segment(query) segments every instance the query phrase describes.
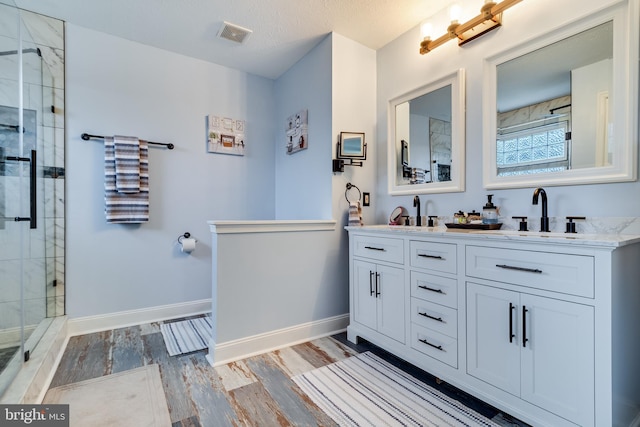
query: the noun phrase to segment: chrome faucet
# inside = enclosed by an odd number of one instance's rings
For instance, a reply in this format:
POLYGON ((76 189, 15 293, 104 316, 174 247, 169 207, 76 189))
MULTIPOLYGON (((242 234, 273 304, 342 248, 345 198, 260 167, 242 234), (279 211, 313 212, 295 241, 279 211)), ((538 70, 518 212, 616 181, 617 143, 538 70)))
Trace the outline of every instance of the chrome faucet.
POLYGON ((545 190, 542 188, 535 188, 532 201, 533 205, 538 205, 538 198, 541 193, 542 197, 542 212, 540 228, 540 232, 550 232, 549 225, 548 211, 547 200, 547 196, 545 190))
POLYGON ((422 225, 421 220, 420 204, 420 200, 419 196, 416 195, 413 200, 413 206, 416 207, 417 207, 416 220, 416 226, 420 226, 422 225))

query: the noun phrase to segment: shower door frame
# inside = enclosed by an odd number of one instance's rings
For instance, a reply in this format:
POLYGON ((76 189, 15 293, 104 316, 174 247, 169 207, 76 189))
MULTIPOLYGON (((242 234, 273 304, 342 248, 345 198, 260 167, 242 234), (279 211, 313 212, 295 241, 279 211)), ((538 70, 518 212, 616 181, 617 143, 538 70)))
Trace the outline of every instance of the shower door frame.
MULTIPOLYGON (((64 244, 64 227, 58 230, 60 222, 64 226, 64 206, 55 203, 64 196, 64 179, 55 182, 57 178, 64 177, 64 144, 63 95, 61 108, 54 107, 64 88, 56 89, 64 75, 63 62, 59 73, 52 73, 42 54, 48 55, 49 63, 55 63, 64 56, 63 33, 61 50, 33 38, 32 31, 39 21, 51 19, 7 5, 0 0, 0 7, 16 10, 16 51, 0 51, 0 56, 15 54, 17 59, 17 105, 10 94, 0 101, 4 119, 12 117, 11 109, 17 109, 18 123, 14 122, 19 141, 17 150, 5 148, 0 155, 4 169, 13 168, 10 172, 0 174, 3 182, 0 186, 0 206, 4 212, 0 212, 0 232, 19 236, 10 241, 5 234, 3 243, 21 255, 6 264, 6 248, 0 261, 0 271, 4 273, 17 268, 18 273, 13 273, 14 278, 19 276, 19 301, 0 302, 7 307, 11 304, 20 319, 15 330, 6 330, 6 326, 15 326, 16 322, 6 324, 0 331, 9 340, 18 335, 19 347, 4 371, 0 373, 0 398, 23 368, 54 317, 64 315, 64 244), (9 194, 3 194, 12 178, 17 178, 18 200, 12 202, 9 194), (56 157, 56 149, 61 149, 61 160, 56 157), (45 204, 45 188, 47 192, 47 203, 45 204), (62 126, 60 133, 55 125, 62 126), (25 142, 26 134, 31 137, 25 142)), ((4 274, 4 279, 0 278, 0 285, 11 286, 8 275, 4 274)), ((5 41, 10 37, 4 34, 5 41)), ((6 145, 11 145, 7 138, 6 145)))

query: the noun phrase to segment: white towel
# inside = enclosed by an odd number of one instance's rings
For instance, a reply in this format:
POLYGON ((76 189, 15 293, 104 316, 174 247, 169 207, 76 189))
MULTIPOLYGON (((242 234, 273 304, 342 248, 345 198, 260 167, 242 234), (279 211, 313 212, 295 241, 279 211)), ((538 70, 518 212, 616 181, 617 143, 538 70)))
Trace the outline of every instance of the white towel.
POLYGON ((104 137, 105 159, 105 213, 107 222, 112 223, 143 223, 149 220, 148 145, 146 141, 139 140, 140 162, 140 167, 139 190, 136 192, 120 192, 117 188, 114 137, 104 137))
POLYGON ((140 148, 140 142, 137 137, 133 137, 117 135, 113 137, 116 181, 116 188, 119 193, 138 193, 140 190, 141 165, 140 148))

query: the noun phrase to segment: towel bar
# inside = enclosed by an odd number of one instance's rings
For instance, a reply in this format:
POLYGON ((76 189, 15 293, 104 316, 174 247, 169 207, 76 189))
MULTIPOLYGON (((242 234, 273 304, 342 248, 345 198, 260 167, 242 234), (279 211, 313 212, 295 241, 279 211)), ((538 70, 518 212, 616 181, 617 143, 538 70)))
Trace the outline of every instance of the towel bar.
MULTIPOLYGON (((83 133, 82 132, 81 137, 83 140, 87 141, 93 138, 94 139, 104 139, 104 136, 98 135, 92 135, 87 133, 83 133)), ((174 149, 174 144, 170 143, 162 143, 150 141, 147 141, 148 144, 165 146, 166 147, 170 150, 174 149)))

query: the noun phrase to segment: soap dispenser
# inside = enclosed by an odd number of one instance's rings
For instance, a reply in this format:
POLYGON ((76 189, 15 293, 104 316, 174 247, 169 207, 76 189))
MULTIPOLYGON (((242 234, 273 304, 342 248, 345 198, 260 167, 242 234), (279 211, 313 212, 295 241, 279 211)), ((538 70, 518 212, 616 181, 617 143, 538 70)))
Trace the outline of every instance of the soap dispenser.
POLYGON ((487 195, 488 199, 487 203, 483 206, 482 220, 483 224, 498 224, 498 209, 492 202, 493 194, 487 195))

